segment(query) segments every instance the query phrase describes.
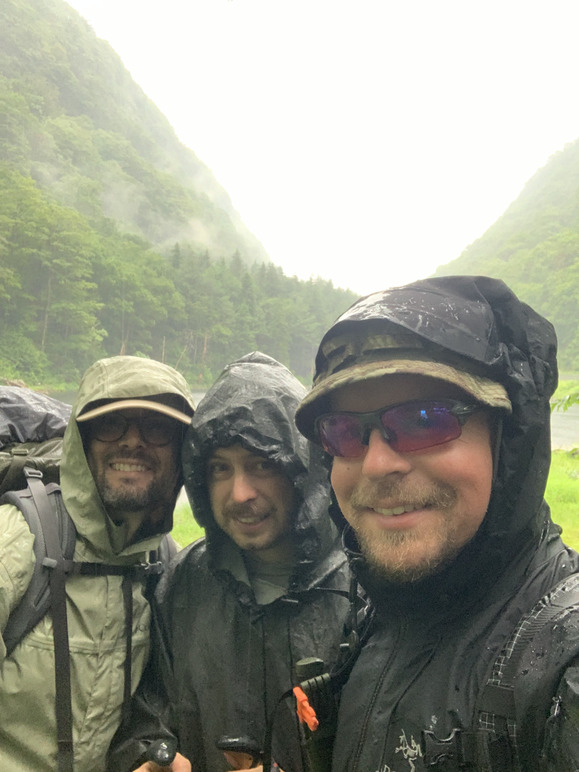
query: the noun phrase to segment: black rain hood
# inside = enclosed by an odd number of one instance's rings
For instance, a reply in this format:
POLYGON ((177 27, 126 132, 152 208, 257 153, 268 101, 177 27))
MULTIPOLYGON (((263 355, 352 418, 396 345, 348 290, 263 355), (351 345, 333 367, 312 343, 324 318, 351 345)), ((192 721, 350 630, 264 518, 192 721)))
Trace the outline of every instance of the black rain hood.
MULTIPOLYGON (((370 335, 407 330, 419 336, 434 359, 474 374, 484 376, 503 385, 512 404, 512 414, 504 413, 495 480, 487 514, 476 536, 451 565, 439 574, 417 583, 412 587, 455 595, 474 582, 478 595, 493 584, 494 577, 514 560, 519 561, 523 572, 542 539, 547 540, 560 531, 551 524, 549 510, 543 498, 549 470, 551 452, 549 399, 557 386, 556 338, 553 326, 526 304, 520 301, 502 281, 486 277, 451 276, 424 280, 370 295, 357 302, 337 320, 322 339, 316 360, 315 388, 319 386, 327 369, 326 353, 344 347, 342 368, 346 369, 358 360, 352 340, 362 340, 370 335)), ((298 411, 297 424, 310 437, 313 417, 323 412, 325 395, 316 401, 305 402, 298 411)), ((343 529, 346 523, 336 506, 331 512, 343 529)))
POLYGON ((260 454, 274 462, 293 483, 296 496, 294 528, 298 560, 302 566, 316 564, 330 551, 337 537, 337 529, 327 514, 330 501, 327 471, 321 450, 303 437, 297 430, 294 420, 295 410, 307 391, 285 366, 263 353, 253 352, 226 366, 214 384, 198 405, 193 421, 186 435, 183 456, 185 487, 197 522, 206 529, 208 553, 214 554, 216 544, 225 537, 213 519, 206 481, 207 463, 217 448, 239 444, 249 451, 260 454))

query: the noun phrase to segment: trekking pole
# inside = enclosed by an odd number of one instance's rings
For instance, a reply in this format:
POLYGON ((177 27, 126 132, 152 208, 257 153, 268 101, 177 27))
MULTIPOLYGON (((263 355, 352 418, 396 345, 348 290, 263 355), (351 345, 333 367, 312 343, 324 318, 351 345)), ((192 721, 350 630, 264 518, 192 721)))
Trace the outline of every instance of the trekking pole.
POLYGON ((293 689, 297 702, 297 710, 301 725, 302 742, 306 758, 307 772, 330 772, 331 768, 333 744, 337 721, 337 704, 335 695, 331 685, 330 675, 326 670, 323 660, 313 657, 300 660, 296 664, 296 674, 301 683, 293 689))

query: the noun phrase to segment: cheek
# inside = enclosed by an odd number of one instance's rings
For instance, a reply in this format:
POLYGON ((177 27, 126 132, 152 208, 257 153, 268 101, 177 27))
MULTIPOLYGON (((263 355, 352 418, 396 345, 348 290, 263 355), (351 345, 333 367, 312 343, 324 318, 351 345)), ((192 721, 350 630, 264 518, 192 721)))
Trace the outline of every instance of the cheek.
POLYGON ((218 497, 219 485, 215 483, 211 483, 213 484, 208 485, 208 496, 210 505, 214 513, 217 507, 218 497))
POLYGON ((472 526, 478 528, 485 516, 490 498, 492 486, 492 456, 489 448, 477 447, 461 454, 460 458, 448 464, 446 474, 446 481, 453 485, 459 494, 464 510, 470 515, 469 519, 472 526))
POLYGON ((173 484, 176 484, 180 473, 180 466, 176 452, 174 450, 168 451, 163 455, 159 457, 160 467, 162 469, 167 480, 171 480, 173 484))
POLYGON ((93 447, 89 446, 86 451, 86 460, 91 473, 93 477, 97 474, 98 470, 98 456, 94 452, 93 447))
POLYGON ((355 470, 347 460, 339 457, 335 457, 332 463, 331 477, 330 475, 331 484, 339 504, 343 512, 347 505, 349 498, 356 483, 357 476, 355 470))
POLYGON ((291 512, 294 506, 296 498, 296 494, 292 483, 284 477, 280 480, 278 480, 274 486, 273 496, 278 500, 280 508, 288 512, 291 512))

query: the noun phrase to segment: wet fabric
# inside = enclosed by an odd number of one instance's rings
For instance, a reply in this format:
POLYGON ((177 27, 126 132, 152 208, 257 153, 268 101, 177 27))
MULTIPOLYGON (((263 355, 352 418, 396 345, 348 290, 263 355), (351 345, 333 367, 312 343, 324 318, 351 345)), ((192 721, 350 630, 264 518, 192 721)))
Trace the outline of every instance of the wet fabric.
POLYGON ((39 442, 62 436, 70 416, 71 406, 61 401, 23 387, 0 386, 0 449, 9 444, 25 442, 39 442))
MULTIPOLYGON (((165 653, 160 664, 172 704, 167 724, 179 738, 180 751, 192 761, 195 772, 220 772, 229 769, 216 743, 225 736, 249 737, 262 749, 266 723, 279 697, 294 684, 294 664, 303 657, 317 656, 330 666, 337 660, 348 604, 349 572, 337 529, 328 516, 329 492, 327 469, 320 462, 320 452, 299 434, 294 423, 295 409, 306 390, 282 364, 257 351, 227 366, 199 405, 184 447, 185 484, 197 521, 206 528, 206 538, 184 549, 160 584, 156 595, 165 653), (273 460, 293 483, 297 504, 292 521, 298 554, 289 576, 289 589, 281 595, 274 591, 271 603, 258 603, 250 585, 242 553, 216 525, 209 504, 205 466, 216 448, 236 444, 273 460)), ((286 772, 300 772, 303 768, 297 719, 291 700, 286 700, 276 712, 274 755, 286 772)), ((140 724, 140 749, 144 750, 155 736, 140 724)))
MULTIPOLYGON (((194 407, 186 382, 178 373, 160 363, 138 357, 115 357, 98 362, 88 370, 80 386, 64 436, 61 475, 63 499, 78 533, 74 561, 128 565, 143 562, 151 550, 156 550, 163 534, 172 527, 172 505, 156 533, 127 546, 126 528, 110 519, 100 498, 87 462, 80 433, 75 418, 85 407, 96 399, 168 394, 191 413, 194 407)), ((107 749, 121 719, 126 648, 125 617, 121 588, 122 576, 73 576, 66 583, 71 667, 75 768, 84 772, 102 772, 105 767, 107 749)), ((0 767, 18 772, 53 772, 57 769, 54 697, 54 656, 51 617, 48 613, 7 658, 0 638, 0 767)), ((3 529, 0 541, 0 629, 4 629, 8 616, 23 595, 32 574, 34 557, 31 533, 21 513, 14 506, 3 506, 0 513, 3 529)), ((140 583, 133 584, 132 690, 136 689, 149 652, 150 608, 140 583)), ((169 497, 174 505, 176 490, 169 497)))
MULTIPOLYGON (((336 506, 331 511, 342 528, 352 567, 377 609, 375 628, 362 651, 342 695, 333 766, 334 772, 426 772, 420 738, 424 729, 443 740, 454 731, 476 728, 476 702, 496 658, 523 614, 527 612, 563 578, 579 571, 579 556, 563 544, 543 497, 550 464, 550 398, 557 384, 556 339, 552 325, 515 297, 503 282, 484 277, 447 277, 422 281, 370 295, 347 311, 324 336, 317 358, 317 373, 327 368, 327 357, 340 358, 344 372, 355 359, 366 336, 411 331, 435 359, 503 384, 512 404, 512 414, 504 413, 496 477, 487 514, 477 534, 452 564, 436 575, 412 584, 396 585, 377 579, 369 572, 354 537, 336 506)), ((506 765, 504 772, 543 770, 563 772, 579 767, 578 755, 560 767, 562 757, 572 758, 570 734, 576 734, 576 668, 564 669, 577 651, 578 620, 572 614, 557 627, 548 657, 537 657, 533 668, 524 673, 519 731, 523 757, 521 767, 506 765), (549 762, 539 762, 552 695, 543 688, 546 683, 557 684, 562 676, 568 702, 550 723, 549 762)), ((450 760, 435 769, 454 770, 458 768, 450 760)), ((492 716, 486 715, 491 738, 496 727, 492 716)))

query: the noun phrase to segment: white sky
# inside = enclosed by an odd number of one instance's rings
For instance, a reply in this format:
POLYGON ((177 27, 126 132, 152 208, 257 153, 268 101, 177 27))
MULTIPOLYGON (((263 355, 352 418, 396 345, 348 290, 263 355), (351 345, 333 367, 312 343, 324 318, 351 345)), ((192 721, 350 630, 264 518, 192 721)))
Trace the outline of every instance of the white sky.
POLYGON ((579 1, 571 0, 199 0, 67 0, 117 52, 136 81, 170 121, 180 139, 206 163, 230 195, 245 224, 259 237, 271 258, 287 275, 320 276, 362 294, 430 275, 437 266, 455 258, 502 214, 536 170, 554 153, 579 136, 579 44, 579 1))

